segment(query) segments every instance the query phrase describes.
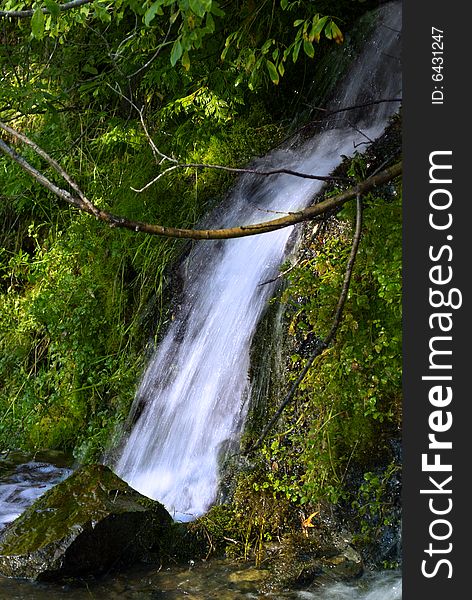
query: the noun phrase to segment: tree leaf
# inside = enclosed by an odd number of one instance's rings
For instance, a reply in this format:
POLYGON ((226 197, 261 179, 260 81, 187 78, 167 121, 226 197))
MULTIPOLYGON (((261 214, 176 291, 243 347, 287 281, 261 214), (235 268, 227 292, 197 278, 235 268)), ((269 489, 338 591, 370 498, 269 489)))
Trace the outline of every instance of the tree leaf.
POLYGON ((266 54, 269 50, 273 42, 273 40, 272 39, 268 39, 263 45, 261 49, 261 53, 264 54, 266 54))
POLYGON ((211 14, 211 13, 208 12, 206 16, 206 28, 208 29, 209 33, 213 33, 215 30, 215 25, 214 20, 211 14))
POLYGON ((292 54, 293 63, 296 63, 297 59, 298 59, 299 53, 301 47, 302 39, 300 38, 295 44, 293 50, 293 56, 292 54))
POLYGON ((337 44, 341 44, 344 40, 342 32, 336 24, 336 23, 332 22, 331 27, 331 31, 332 37, 337 44))
POLYGON ((308 40, 304 40, 304 41, 303 45, 305 54, 310 58, 313 58, 314 56, 314 48, 313 43, 308 40))
POLYGON ((36 8, 31 19, 31 23, 32 35, 37 39, 42 39, 44 35, 44 29, 45 19, 44 14, 40 8, 36 8))
POLYGON ((320 35, 325 25, 329 18, 328 16, 323 17, 319 19, 319 15, 315 15, 309 37, 310 41, 315 41, 319 43, 320 35))
POLYGON ((45 7, 46 7, 52 16, 57 17, 60 13, 61 11, 58 3, 54 0, 44 0, 45 7))
POLYGON ((111 22, 112 18, 111 14, 108 12, 107 7, 106 7, 102 5, 98 4, 96 5, 95 6, 95 13, 96 15, 102 22, 107 23, 111 22))
POLYGON ((190 68, 190 64, 191 64, 188 52, 186 51, 185 51, 182 56, 182 64, 186 71, 188 71, 190 68))
POLYGON ((275 66, 271 61, 267 60, 266 63, 267 68, 271 79, 273 83, 277 85, 279 82, 279 74, 276 67, 275 66))
POLYGON ((204 16, 206 11, 203 3, 202 0, 189 0, 189 6, 192 11, 200 18, 204 16))
POLYGON ((198 17, 202 18, 207 13, 211 11, 212 7, 212 0, 189 0, 189 7, 198 17))
POLYGON ((180 58, 182 56, 183 50, 180 39, 179 37, 174 43, 172 49, 170 59, 171 65, 174 66, 180 58))
POLYGON ((219 3, 215 1, 214 0, 211 4, 211 13, 216 16, 221 17, 225 16, 225 12, 219 7, 219 3))
POLYGON ((160 8, 160 2, 156 1, 147 9, 144 15, 143 19, 145 26, 149 26, 151 22, 155 17, 158 13, 160 8))
POLYGON ((98 74, 98 70, 94 66, 87 63, 82 67, 82 71, 93 75, 97 75, 98 74))
POLYGON ((325 35, 328 39, 332 39, 332 21, 331 21, 327 23, 324 30, 325 34, 325 35))

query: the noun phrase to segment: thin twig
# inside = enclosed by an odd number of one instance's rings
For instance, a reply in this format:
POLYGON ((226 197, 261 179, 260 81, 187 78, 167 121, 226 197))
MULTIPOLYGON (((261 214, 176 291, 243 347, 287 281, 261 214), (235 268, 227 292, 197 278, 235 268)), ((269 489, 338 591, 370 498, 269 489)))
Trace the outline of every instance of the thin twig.
MULTIPOLYGON (((131 107, 135 109, 139 116, 142 127, 146 137, 150 145, 153 155, 157 162, 157 155, 162 159, 157 163, 162 165, 163 160, 168 160, 170 162, 177 163, 176 159, 165 154, 160 151, 155 144, 147 128, 143 115, 143 108, 139 109, 135 103, 131 99, 124 95, 120 89, 112 86, 107 83, 107 86, 129 103, 131 107)), ((130 188, 135 192, 134 188, 130 188)))
MULTIPOLYGON (((280 272, 277 276, 268 280, 262 282, 257 285, 261 286, 273 283, 284 277, 297 267, 300 263, 302 259, 301 255, 292 265, 285 270, 280 272)), ((320 224, 318 222, 315 226, 312 236, 312 238, 319 233, 320 228, 320 224)))
MULTIPOLYGON (((346 112, 362 108, 366 108, 375 105, 383 103, 402 102, 402 98, 392 98, 390 99, 381 99, 375 100, 360 104, 329 111, 325 109, 326 113, 325 117, 329 117, 342 112, 346 112)), ((317 110, 322 110, 321 108, 317 110)))
POLYGON ((354 110, 361 108, 365 108, 383 103, 402 102, 402 98, 389 98, 387 99, 380 99, 357 105, 350 106, 330 111, 329 109, 316 106, 310 106, 311 109, 324 113, 323 115, 323 119, 319 119, 313 120, 299 127, 295 132, 290 134, 287 138, 283 139, 276 147, 280 147, 288 140, 298 133, 302 132, 306 129, 316 124, 322 124, 326 118, 339 113, 354 110))
MULTIPOLYGON (((347 121, 348 125, 358 133, 364 137, 368 140, 368 143, 374 143, 374 140, 373 140, 364 132, 357 127, 352 123, 349 121, 347 121)), ((362 144, 360 143, 354 143, 354 148, 362 144)))
POLYGON ((246 455, 253 452, 259 448, 268 434, 277 422, 288 404, 293 400, 295 393, 311 367, 314 361, 324 350, 328 348, 335 338, 342 316, 349 289, 353 269, 360 241, 362 225, 362 204, 359 192, 357 195, 357 203, 356 226, 349 258, 347 264, 343 284, 336 308, 335 314, 331 328, 324 340, 319 340, 314 350, 308 359, 303 369, 274 414, 263 430, 257 441, 248 449, 242 455, 246 455))
POLYGON ((221 165, 198 163, 179 163, 167 168, 141 188, 130 188, 137 193, 141 193, 147 189, 171 171, 182 168, 206 168, 218 170, 223 170, 228 172, 244 174, 252 174, 262 176, 269 176, 279 174, 284 174, 312 180, 329 181, 337 181, 347 183, 352 183, 352 178, 324 176, 314 175, 300 172, 285 168, 277 169, 266 171, 257 169, 229 167, 221 165))
POLYGON ((301 257, 297 259, 295 263, 285 270, 281 272, 275 277, 268 280, 262 282, 257 285, 261 286, 276 282, 277 281, 285 276, 298 266, 298 265, 301 261, 301 257))
POLYGON ((81 205, 82 203, 68 192, 57 186, 31 165, 21 156, 19 155, 0 138, 0 149, 23 169, 31 175, 35 180, 53 193, 67 202, 85 210, 81 205))
POLYGON ((131 74, 127 76, 129 80, 130 79, 134 78, 134 77, 147 68, 148 68, 157 57, 164 46, 171 43, 167 41, 171 31, 172 23, 170 23, 169 27, 163 41, 149 60, 146 61, 141 67, 131 74))
POLYGON ((99 211, 87 198, 78 185, 62 167, 48 154, 34 142, 32 140, 0 121, 0 128, 14 136, 25 144, 29 146, 53 168, 70 186, 78 195, 81 200, 91 213, 97 215, 99 211))

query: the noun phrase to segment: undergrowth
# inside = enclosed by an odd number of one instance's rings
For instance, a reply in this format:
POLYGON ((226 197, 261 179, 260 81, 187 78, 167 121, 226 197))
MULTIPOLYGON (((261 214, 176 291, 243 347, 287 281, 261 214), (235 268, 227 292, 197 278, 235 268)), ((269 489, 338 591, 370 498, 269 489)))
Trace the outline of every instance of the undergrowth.
MULTIPOLYGON (((0 449, 38 450, 43 448, 73 450, 79 460, 97 459, 109 440, 117 422, 122 421, 128 412, 143 366, 143 349, 150 338, 158 336, 168 317, 162 299, 167 283, 167 271, 185 247, 182 243, 107 227, 88 216, 65 206, 4 159, 0 159, 2 186, 0 258, 0 449)), ((132 191, 155 177, 157 167, 139 122, 117 117, 100 119, 95 113, 72 123, 58 113, 29 120, 28 128, 37 132, 32 137, 64 166, 97 205, 123 216, 172 226, 191 227, 232 184, 232 176, 220 171, 190 169, 175 171, 142 194, 132 191)), ((184 161, 243 165, 256 154, 266 152, 281 133, 261 107, 245 117, 230 123, 211 122, 203 129, 187 130, 178 154, 184 161)), ((167 137, 153 131, 153 139, 160 147, 169 148, 167 137)), ((26 158, 37 168, 45 167, 33 152, 23 151, 26 158)), ((178 132, 172 138, 173 147, 178 143, 178 132)))

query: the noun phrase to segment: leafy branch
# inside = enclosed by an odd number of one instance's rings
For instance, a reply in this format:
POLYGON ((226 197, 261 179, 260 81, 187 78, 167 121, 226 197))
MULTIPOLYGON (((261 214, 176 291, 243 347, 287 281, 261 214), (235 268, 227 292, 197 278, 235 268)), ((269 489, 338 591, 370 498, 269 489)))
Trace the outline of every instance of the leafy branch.
POLYGON ((54 2, 45 3, 51 5, 38 9, 14 10, 0 10, 0 17, 23 18, 28 18, 33 17, 38 10, 44 14, 52 14, 77 8, 83 5, 90 4, 95 0, 70 0, 72 1, 61 4, 54 2))

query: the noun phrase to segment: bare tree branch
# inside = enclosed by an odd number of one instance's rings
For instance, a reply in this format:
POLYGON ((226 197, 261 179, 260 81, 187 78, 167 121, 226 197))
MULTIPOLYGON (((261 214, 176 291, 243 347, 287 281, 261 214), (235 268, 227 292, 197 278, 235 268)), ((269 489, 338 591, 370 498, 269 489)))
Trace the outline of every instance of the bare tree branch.
POLYGON ((206 168, 210 169, 223 170, 229 172, 243 174, 254 174, 260 176, 270 176, 278 174, 285 174, 307 179, 325 181, 352 182, 352 178, 340 177, 336 177, 313 175, 284 168, 265 171, 257 169, 228 167, 220 165, 197 163, 179 163, 167 168, 140 189, 131 188, 134 192, 141 193, 147 189, 168 173, 176 169, 191 168, 197 168, 201 169, 206 168))
POLYGON ((58 187, 31 165, 22 157, 19 155, 0 138, 0 150, 1 150, 14 161, 24 170, 32 176, 35 180, 53 193, 67 202, 81 208, 82 202, 78 199, 74 198, 69 192, 58 187))
MULTIPOLYGON (((179 162, 174 158, 164 154, 157 147, 152 139, 145 122, 143 114, 143 108, 139 109, 132 99, 129 98, 123 94, 119 87, 114 87, 109 84, 107 84, 109 88, 119 95, 122 98, 129 103, 131 107, 135 109, 139 116, 142 128, 150 146, 152 152, 155 159, 158 164, 162 164, 166 160, 173 163, 179 162), (161 157, 161 161, 158 161, 157 156, 161 157)), ((142 190, 136 190, 132 187, 133 191, 143 191, 145 188, 142 190)), ((146 186, 149 187, 156 179, 146 186)), ((166 169, 163 174, 167 172, 166 169)))
MULTIPOLYGON (((58 163, 33 141, 24 135, 0 121, 0 128, 29 146, 53 168, 70 186, 78 195, 84 206, 87 207, 88 211, 95 215, 97 214, 97 209, 86 197, 77 184, 58 163)), ((36 178, 36 174, 32 176, 36 178)), ((45 177, 44 180, 48 181, 45 177)))
POLYGON ((340 295, 338 301, 332 325, 330 331, 324 339, 318 341, 314 350, 308 359, 304 367, 296 380, 272 417, 263 430, 257 441, 242 454, 246 455, 251 453, 259 448, 268 434, 277 422, 288 404, 292 401, 296 392, 312 365, 316 357, 329 347, 334 340, 341 320, 343 311, 348 293, 354 265, 360 241, 362 225, 362 204, 359 192, 357 195, 357 205, 356 226, 349 258, 346 267, 345 275, 340 295))
POLYGON ((349 200, 391 180, 398 176, 403 171, 401 162, 394 165, 343 192, 296 212, 291 213, 283 217, 265 222, 222 229, 196 230, 170 227, 138 221, 131 220, 100 209, 90 202, 72 179, 48 154, 25 136, 11 128, 7 128, 10 134, 27 144, 48 162, 65 180, 77 194, 76 196, 54 184, 18 154, 4 141, 0 139, 0 149, 44 187, 60 198, 79 209, 93 215, 106 223, 111 227, 118 227, 148 234, 175 238, 198 239, 225 239, 250 236, 273 231, 312 219, 341 206, 349 200))
POLYGON ((163 171, 141 188, 137 188, 131 187, 132 191, 142 193, 167 174, 178 169, 190 168, 223 170, 229 172, 243 174, 253 174, 261 176, 269 176, 279 174, 286 174, 308 179, 324 181, 336 181, 349 183, 353 182, 353 178, 341 177, 321 176, 302 173, 292 170, 284 168, 267 171, 263 171, 256 169, 230 167, 222 165, 218 165, 203 163, 180 163, 174 158, 164 154, 157 147, 153 141, 145 122, 143 114, 143 108, 139 109, 133 100, 124 95, 120 89, 107 84, 112 90, 129 103, 131 107, 135 109, 139 116, 142 127, 149 144, 152 152, 157 164, 160 165, 166 160, 174 164, 163 171), (162 158, 158 161, 157 156, 162 158))
MULTIPOLYGON (((0 17, 24 18, 28 18, 34 15, 35 9, 28 9, 26 10, 12 11, 6 10, 0 10, 0 17)), ((79 7, 83 5, 89 4, 93 2, 93 0, 73 0, 62 4, 58 5, 59 10, 65 11, 79 7)), ((50 10, 46 8, 41 8, 41 12, 45 14, 50 14, 50 10)))
MULTIPOLYGON (((329 117, 336 114, 350 111, 362 108, 366 108, 375 105, 386 103, 398 102, 402 102, 402 98, 391 98, 387 99, 383 99, 373 100, 368 102, 350 106, 330 111, 328 109, 318 108, 315 109, 326 113, 324 116, 329 117)), ((306 124, 308 126, 314 122, 306 124)))

